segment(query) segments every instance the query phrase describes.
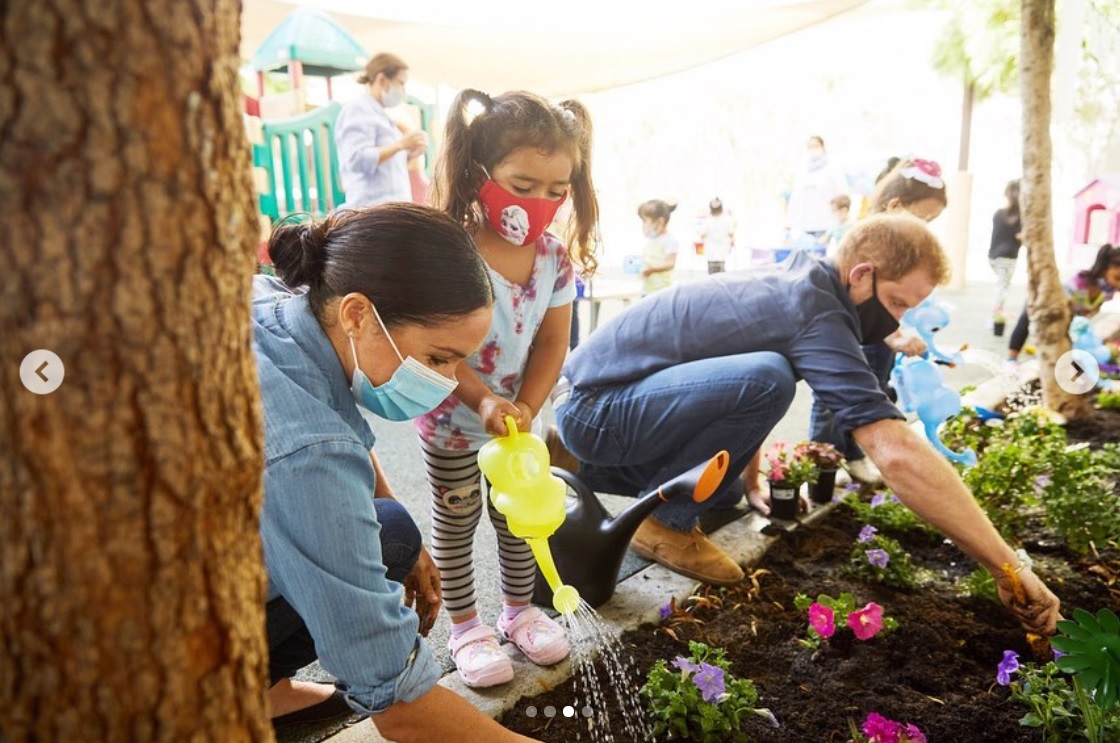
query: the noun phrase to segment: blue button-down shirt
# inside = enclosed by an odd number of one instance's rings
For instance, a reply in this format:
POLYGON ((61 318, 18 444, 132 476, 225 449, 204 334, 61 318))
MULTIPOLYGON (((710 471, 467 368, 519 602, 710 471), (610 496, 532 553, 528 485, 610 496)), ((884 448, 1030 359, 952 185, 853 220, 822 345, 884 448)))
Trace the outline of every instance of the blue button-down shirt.
POLYGON ((252 316, 255 353, 260 375, 265 440, 265 494, 261 517, 261 536, 269 581, 268 600, 283 596, 307 624, 323 667, 343 681, 350 706, 361 713, 374 714, 399 701, 412 701, 432 688, 441 674, 428 645, 418 634, 419 619, 414 611, 402 605, 402 586, 387 579, 380 546, 380 528, 372 502, 376 477, 369 456, 375 438, 355 405, 341 362, 303 296, 294 294, 273 278, 255 277, 252 316))
POLYGON ((345 192, 345 208, 355 208, 395 201, 411 201, 411 187, 407 164, 407 152, 400 151, 381 163, 381 150, 398 142, 403 135, 378 101, 368 94, 344 104, 336 121, 335 134, 342 185, 345 192))
POLYGON ((597 329, 568 356, 562 374, 576 387, 587 388, 631 382, 672 366, 700 359, 770 350, 786 357, 798 378, 806 380, 823 405, 834 413, 837 425, 845 432, 885 419, 903 419, 902 414, 883 392, 860 347, 860 325, 857 311, 833 264, 799 251, 778 270, 761 274, 722 274, 652 294, 597 329))

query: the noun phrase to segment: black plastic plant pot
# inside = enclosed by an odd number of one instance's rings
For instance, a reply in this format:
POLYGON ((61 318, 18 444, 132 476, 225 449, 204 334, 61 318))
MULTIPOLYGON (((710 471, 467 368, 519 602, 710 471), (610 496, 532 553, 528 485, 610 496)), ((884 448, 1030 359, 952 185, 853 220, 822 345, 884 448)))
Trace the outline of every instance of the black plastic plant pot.
POLYGON ((993 330, 994 336, 998 337, 1002 337, 1004 335, 1005 327, 1005 322, 999 321, 993 323, 993 330))
POLYGON ((797 489, 783 482, 770 481, 770 492, 771 518, 782 520, 795 520, 798 510, 798 496, 797 489))
POLYGON ((828 470, 819 470, 817 482, 810 484, 809 489, 810 498, 813 503, 820 504, 826 504, 831 502, 834 494, 836 477, 837 472, 835 468, 828 470))

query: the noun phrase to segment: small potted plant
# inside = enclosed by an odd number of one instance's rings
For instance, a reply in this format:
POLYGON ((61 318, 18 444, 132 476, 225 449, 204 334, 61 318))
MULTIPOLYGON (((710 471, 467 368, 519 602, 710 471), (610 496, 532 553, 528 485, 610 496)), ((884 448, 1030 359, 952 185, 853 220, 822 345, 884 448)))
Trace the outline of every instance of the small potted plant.
POLYGON ((1006 326, 1006 318, 1002 313, 998 313, 993 316, 993 332, 995 337, 1003 337, 1006 326))
POLYGON ((810 482, 809 492, 810 498, 814 503, 823 504, 831 502, 835 488, 836 473, 844 458, 842 454, 833 445, 821 442, 805 441, 798 445, 795 450, 795 456, 809 460, 817 470, 817 478, 810 482))
POLYGON ((776 519, 791 520, 796 518, 798 511, 800 489, 803 484, 814 482, 817 477, 817 468, 809 459, 797 455, 795 450, 784 442, 777 442, 767 451, 766 456, 769 468, 768 477, 770 493, 771 516, 776 519))

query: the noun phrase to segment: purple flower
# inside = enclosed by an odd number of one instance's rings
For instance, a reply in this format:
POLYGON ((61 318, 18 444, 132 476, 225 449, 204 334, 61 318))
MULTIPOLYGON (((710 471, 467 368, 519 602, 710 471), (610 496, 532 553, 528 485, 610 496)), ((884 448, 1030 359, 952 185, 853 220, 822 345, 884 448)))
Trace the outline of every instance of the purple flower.
POLYGON ((871 508, 876 508, 882 505, 886 502, 887 498, 886 493, 882 492, 877 492, 873 497, 870 503, 871 508))
POLYGON ((859 492, 862 486, 856 482, 851 482, 844 486, 844 490, 848 492, 859 492))
POLYGON ((1011 683, 1011 679, 1010 675, 1020 669, 1018 655, 1015 651, 1007 650, 1003 654, 1003 658, 998 665, 997 670, 997 683, 1002 686, 1006 686, 1011 683))
POLYGON ((871 540, 872 538, 878 531, 873 525, 865 525, 861 529, 857 538, 857 541, 861 543, 865 543, 871 540))
POLYGON ((673 610, 672 606, 672 602, 669 602, 664 605, 660 607, 659 611, 661 620, 665 620, 671 615, 673 610))
POLYGON ((868 562, 872 565, 881 569, 886 567, 890 560, 890 555, 886 550, 880 549, 871 549, 865 551, 868 562))
POLYGON ((1068 654, 1059 650, 1056 648, 1052 648, 1053 659, 1056 660, 1068 654))
POLYGON ((1035 478, 1034 489, 1036 494, 1041 495, 1045 489, 1047 487, 1051 484, 1052 480, 1051 476, 1047 474, 1042 474, 1035 478))
POLYGON ((678 656, 672 663, 675 667, 682 671, 687 676, 693 673, 699 672, 700 667, 684 657, 678 656))
POLYGON ((890 499, 891 503, 896 504, 901 504, 901 500, 899 499, 897 495, 892 492, 890 495, 890 499))
POLYGON ((692 679, 701 692, 703 701, 714 702, 725 692, 724 671, 720 668, 701 662, 699 671, 692 679))

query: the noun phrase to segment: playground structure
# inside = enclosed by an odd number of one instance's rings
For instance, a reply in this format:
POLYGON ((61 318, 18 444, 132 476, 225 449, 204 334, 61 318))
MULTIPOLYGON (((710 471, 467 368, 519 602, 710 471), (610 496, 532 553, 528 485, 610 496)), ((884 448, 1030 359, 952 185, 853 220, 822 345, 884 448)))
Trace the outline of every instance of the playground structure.
MULTIPOLYGON (((261 237, 258 261, 263 267, 270 264, 266 249, 268 233, 276 222, 292 214, 306 214, 314 218, 324 217, 344 202, 334 128, 342 105, 333 100, 332 78, 364 69, 369 54, 343 27, 323 12, 300 7, 287 16, 262 43, 249 64, 256 74, 257 98, 245 97, 246 129, 252 148, 252 160, 260 213, 261 237), (317 107, 308 105, 306 78, 325 77, 328 104, 317 107), (287 91, 267 93, 266 77, 278 73, 287 74, 287 91)), ((405 101, 419 128, 431 134, 435 107, 410 96, 405 101)), ((422 166, 430 172, 431 161, 426 154, 422 166)))

